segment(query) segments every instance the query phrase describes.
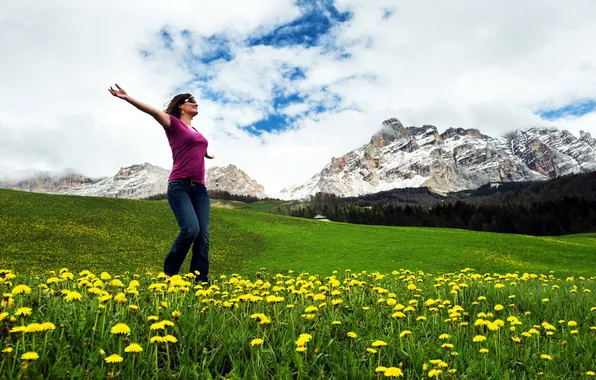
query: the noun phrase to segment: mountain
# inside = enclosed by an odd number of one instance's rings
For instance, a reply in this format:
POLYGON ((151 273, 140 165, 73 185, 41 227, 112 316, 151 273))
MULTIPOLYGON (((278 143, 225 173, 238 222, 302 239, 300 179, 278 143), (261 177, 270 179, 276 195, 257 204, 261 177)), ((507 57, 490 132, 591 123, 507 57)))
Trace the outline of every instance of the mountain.
POLYGON ((139 199, 167 192, 167 181, 170 171, 160 167, 148 163, 144 163, 121 168, 114 176, 108 177, 95 183, 61 190, 53 193, 86 196, 92 196, 122 198, 139 199))
MULTIPOLYGON (((167 192, 167 182, 170 171, 166 169, 148 163, 144 163, 121 168, 114 176, 95 180, 79 175, 51 175, 47 173, 30 177, 24 180, 13 182, 6 181, 0 182, 0 188, 4 188, 35 192, 42 192, 54 194, 66 194, 73 195, 141 199, 154 195, 162 194, 167 192)), ((225 167, 212 167, 206 171, 206 184, 208 189, 219 190, 238 195, 249 195, 257 197, 265 197, 264 188, 252 179, 245 173, 232 164, 225 167)))
POLYGON ((45 171, 37 171, 31 172, 23 179, 17 181, 8 179, 0 180, 0 188, 32 192, 45 193, 52 193, 61 191, 75 187, 79 187, 85 185, 92 184, 100 180, 98 179, 93 179, 85 176, 72 170, 68 169, 60 173, 52 173, 45 171))
POLYGON ((379 131, 374 134, 368 143, 338 158, 332 158, 331 162, 304 184, 283 189, 280 196, 285 199, 305 199, 319 192, 329 193, 344 197, 350 197, 398 188, 417 187, 427 187, 433 191, 442 194, 478 188, 488 183, 501 182, 535 181, 555 178, 562 175, 596 170, 596 140, 582 131, 579 139, 567 131, 554 128, 532 128, 521 130, 496 138, 485 135, 476 129, 450 128, 440 134, 435 126, 429 125, 404 127, 399 120, 394 118, 384 121, 379 131))
POLYGON ((229 165, 225 167, 212 167, 207 170, 206 175, 206 187, 210 190, 216 190, 225 191, 232 194, 250 196, 261 198, 266 198, 264 187, 252 179, 244 172, 234 165, 229 165))

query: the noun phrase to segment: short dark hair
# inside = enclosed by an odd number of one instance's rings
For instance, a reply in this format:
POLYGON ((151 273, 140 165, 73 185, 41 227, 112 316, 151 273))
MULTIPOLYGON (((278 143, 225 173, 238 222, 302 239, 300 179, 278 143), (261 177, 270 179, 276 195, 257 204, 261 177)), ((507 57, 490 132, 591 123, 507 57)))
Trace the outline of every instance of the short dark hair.
POLYGON ((176 117, 179 118, 181 117, 181 110, 179 106, 184 103, 185 100, 193 96, 189 93, 182 93, 184 94, 179 94, 175 96, 171 99, 164 112, 168 114, 176 117))

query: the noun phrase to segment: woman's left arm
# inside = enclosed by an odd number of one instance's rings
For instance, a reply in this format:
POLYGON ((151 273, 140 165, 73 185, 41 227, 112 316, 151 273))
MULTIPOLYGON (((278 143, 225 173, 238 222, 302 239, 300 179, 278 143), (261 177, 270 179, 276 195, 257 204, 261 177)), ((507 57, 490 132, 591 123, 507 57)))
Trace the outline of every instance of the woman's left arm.
POLYGON ((207 151, 206 150, 205 155, 205 157, 209 159, 212 159, 216 157, 212 155, 209 155, 207 151))

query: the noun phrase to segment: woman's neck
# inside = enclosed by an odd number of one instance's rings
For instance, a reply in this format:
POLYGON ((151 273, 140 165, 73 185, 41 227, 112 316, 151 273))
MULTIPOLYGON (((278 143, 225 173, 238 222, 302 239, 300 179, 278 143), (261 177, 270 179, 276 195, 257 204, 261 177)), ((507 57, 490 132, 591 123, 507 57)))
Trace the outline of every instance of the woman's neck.
POLYGON ((181 114, 180 120, 185 124, 190 127, 192 126, 192 117, 190 115, 186 114, 182 115, 181 114))

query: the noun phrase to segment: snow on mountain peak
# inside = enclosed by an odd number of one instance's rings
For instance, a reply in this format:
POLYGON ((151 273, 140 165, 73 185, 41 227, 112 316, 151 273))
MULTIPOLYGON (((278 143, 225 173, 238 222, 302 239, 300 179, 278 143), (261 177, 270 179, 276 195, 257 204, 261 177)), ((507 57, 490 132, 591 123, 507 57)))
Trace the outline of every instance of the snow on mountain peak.
POLYGON ((579 139, 567 131, 554 128, 529 128, 511 133, 505 138, 494 138, 483 134, 477 129, 450 128, 440 134, 435 126, 429 125, 404 127, 398 119, 392 118, 383 122, 381 127, 372 137, 370 142, 338 158, 332 157, 331 162, 304 184, 283 189, 280 196, 285 199, 305 199, 319 192, 333 193, 339 196, 355 196, 398 188, 415 187, 427 187, 434 191, 442 193, 478 188, 486 183, 551 179, 561 175, 596 170, 596 140, 582 132, 579 139))

